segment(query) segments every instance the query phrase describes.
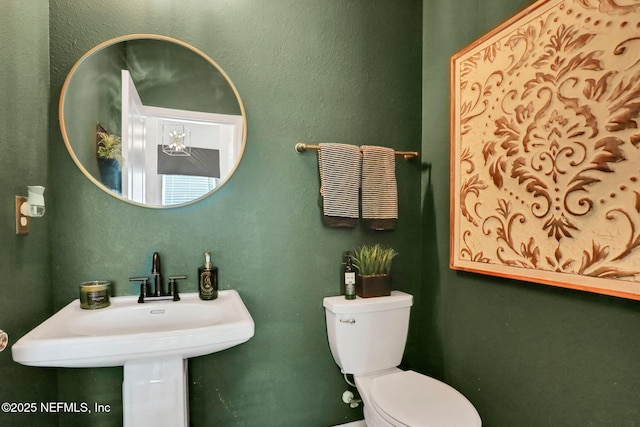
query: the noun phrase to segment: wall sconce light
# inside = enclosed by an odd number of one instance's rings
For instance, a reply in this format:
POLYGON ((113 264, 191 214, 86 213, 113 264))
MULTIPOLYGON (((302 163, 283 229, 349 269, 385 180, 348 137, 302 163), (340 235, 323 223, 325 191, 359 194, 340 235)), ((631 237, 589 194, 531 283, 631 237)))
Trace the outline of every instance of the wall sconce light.
POLYGON ((170 156, 190 156, 191 146, 190 147, 191 139, 191 132, 186 126, 177 124, 163 124, 163 152, 170 156))
POLYGON ((44 195, 45 187, 39 186, 28 186, 28 197, 18 196, 15 197, 16 205, 16 234, 28 234, 29 230, 29 217, 42 217, 45 213, 45 204, 44 195))

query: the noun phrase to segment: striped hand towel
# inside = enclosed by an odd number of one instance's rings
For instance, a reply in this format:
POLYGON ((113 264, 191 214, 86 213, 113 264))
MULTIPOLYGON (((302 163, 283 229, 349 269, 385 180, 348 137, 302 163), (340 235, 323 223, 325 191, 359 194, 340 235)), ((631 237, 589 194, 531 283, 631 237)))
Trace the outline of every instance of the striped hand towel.
POLYGON ((376 230, 395 230, 398 216, 397 186, 395 172, 395 151, 389 148, 374 146, 362 146, 362 217, 364 226, 376 230))
POLYGON ((321 204, 323 211, 323 223, 328 226, 335 227, 356 227, 359 216, 359 193, 361 169, 361 155, 358 147, 353 145, 334 143, 321 143, 318 156, 321 186, 320 190, 321 204))

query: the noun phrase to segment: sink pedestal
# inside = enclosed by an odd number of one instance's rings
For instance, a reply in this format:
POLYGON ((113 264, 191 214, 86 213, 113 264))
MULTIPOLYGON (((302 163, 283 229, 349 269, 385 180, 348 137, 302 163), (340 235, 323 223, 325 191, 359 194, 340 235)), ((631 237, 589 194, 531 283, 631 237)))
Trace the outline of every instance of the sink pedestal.
POLYGON ((188 427, 188 407, 187 360, 179 357, 174 358, 134 360, 125 362, 124 367, 123 390, 123 409, 124 427, 188 427))

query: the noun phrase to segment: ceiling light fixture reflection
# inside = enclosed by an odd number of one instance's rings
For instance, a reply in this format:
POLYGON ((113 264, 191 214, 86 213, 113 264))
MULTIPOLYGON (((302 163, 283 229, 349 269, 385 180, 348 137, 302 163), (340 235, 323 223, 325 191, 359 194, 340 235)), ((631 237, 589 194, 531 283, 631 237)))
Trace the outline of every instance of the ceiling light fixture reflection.
POLYGON ((163 152, 170 156, 190 156, 191 152, 191 132, 186 126, 178 124, 165 124, 163 127, 163 152))

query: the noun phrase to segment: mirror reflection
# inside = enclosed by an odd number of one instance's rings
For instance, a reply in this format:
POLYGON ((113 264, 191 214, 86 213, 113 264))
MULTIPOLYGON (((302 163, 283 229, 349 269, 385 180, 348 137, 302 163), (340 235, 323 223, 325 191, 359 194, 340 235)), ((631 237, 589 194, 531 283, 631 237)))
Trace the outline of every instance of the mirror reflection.
POLYGON ((243 153, 246 137, 246 118, 242 102, 232 82, 213 60, 186 43, 166 37, 151 35, 131 35, 108 41, 89 51, 74 65, 63 86, 60 102, 60 125, 67 149, 76 164, 91 181, 115 197, 139 205, 151 207, 181 206, 207 196, 226 182, 235 170, 243 153))

